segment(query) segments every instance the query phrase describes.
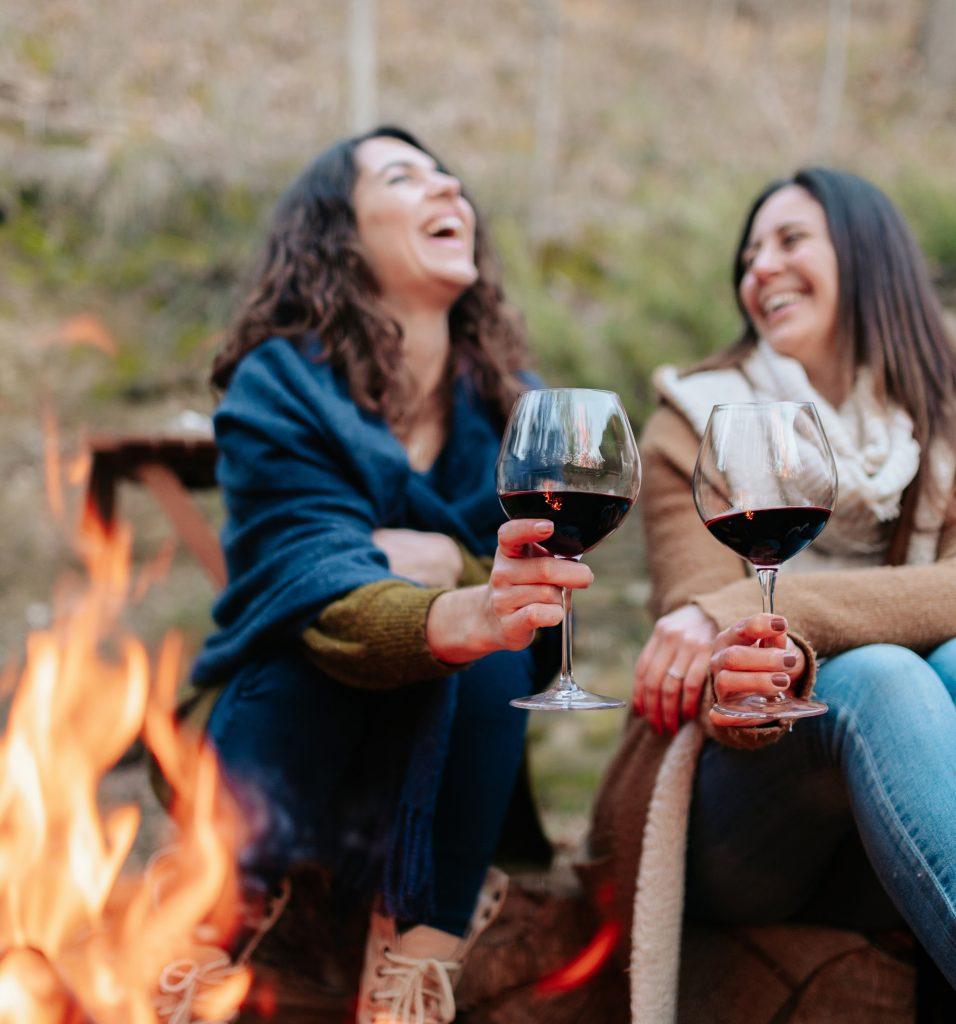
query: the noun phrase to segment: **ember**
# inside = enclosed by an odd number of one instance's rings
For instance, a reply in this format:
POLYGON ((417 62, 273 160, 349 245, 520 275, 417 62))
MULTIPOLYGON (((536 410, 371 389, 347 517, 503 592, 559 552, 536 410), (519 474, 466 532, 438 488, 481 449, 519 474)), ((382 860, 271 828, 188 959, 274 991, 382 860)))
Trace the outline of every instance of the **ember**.
POLYGON ((552 995, 572 990, 585 984, 597 975, 605 964, 613 951, 620 937, 621 929, 618 923, 609 921, 601 925, 593 938, 584 949, 569 962, 553 973, 539 980, 536 985, 536 991, 541 995, 552 995))

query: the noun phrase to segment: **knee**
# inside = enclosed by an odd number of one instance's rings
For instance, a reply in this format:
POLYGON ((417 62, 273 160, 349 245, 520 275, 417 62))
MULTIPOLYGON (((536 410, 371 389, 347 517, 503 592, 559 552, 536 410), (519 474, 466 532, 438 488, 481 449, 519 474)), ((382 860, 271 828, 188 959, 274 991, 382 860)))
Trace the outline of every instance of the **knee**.
POLYGON ((927 661, 937 672, 943 671, 956 676, 956 636, 933 650, 927 657, 927 661))
POLYGON ((956 702, 956 636, 937 648, 927 657, 927 662, 932 669, 943 682, 952 698, 956 702))
POLYGON ((833 658, 821 675, 822 690, 827 689, 835 700, 841 699, 854 702, 885 701, 891 700, 895 704, 909 696, 916 697, 925 695, 926 689, 939 688, 939 679, 924 659, 908 648, 887 644, 874 644, 851 650, 833 658))

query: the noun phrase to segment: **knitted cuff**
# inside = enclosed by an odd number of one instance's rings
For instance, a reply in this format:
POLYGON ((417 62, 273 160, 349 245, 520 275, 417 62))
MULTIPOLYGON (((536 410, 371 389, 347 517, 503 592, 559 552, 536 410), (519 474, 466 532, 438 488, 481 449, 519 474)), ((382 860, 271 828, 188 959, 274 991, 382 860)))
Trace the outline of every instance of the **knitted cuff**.
POLYGON ((426 642, 425 627, 431 603, 445 591, 438 588, 423 588, 401 580, 389 579, 358 588, 328 606, 320 615, 317 622, 304 631, 302 638, 313 661, 327 674, 343 683, 361 688, 383 690, 452 674, 466 666, 445 664, 435 659, 426 642))
POLYGON ((755 580, 749 577, 727 585, 714 592, 694 595, 689 599, 689 603, 696 605, 717 625, 719 631, 726 629, 737 622, 754 614, 755 610, 754 601, 759 598, 755 580))
POLYGON ((475 556, 461 541, 455 540, 461 554, 463 568, 458 583, 459 587, 482 585, 488 582, 494 558, 475 556))

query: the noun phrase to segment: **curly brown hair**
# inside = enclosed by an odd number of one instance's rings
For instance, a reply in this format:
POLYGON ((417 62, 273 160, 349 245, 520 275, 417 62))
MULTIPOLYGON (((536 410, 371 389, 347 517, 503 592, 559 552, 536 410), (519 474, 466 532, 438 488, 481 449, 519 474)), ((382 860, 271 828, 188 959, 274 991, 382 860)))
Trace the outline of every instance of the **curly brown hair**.
MULTIPOLYGON (((283 336, 304 349, 309 341, 320 338, 322 355, 346 380, 353 400, 365 410, 382 416, 391 427, 400 429, 412 404, 415 386, 401 359, 403 334, 400 325, 384 313, 379 302, 380 287, 361 252, 352 197, 357 174, 355 150, 364 141, 381 136, 398 139, 429 155, 444 172, 443 164, 411 134, 394 126, 382 126, 362 135, 340 141, 321 153, 284 193, 277 206, 266 246, 222 347, 215 358, 210 380, 214 388, 224 390, 242 357, 272 336, 283 336)), ((506 302, 483 224, 476 211, 475 260, 479 277, 453 304, 448 316, 452 356, 447 374, 469 373, 482 397, 504 420, 523 385, 516 375, 530 363, 522 322, 506 302)))

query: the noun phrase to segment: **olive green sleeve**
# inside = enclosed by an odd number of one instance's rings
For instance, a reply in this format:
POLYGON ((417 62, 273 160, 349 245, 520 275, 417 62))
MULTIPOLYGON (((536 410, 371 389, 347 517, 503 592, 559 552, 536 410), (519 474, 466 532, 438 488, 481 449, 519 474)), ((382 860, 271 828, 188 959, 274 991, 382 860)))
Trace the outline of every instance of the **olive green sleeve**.
POLYGON ((458 586, 463 587, 468 586, 481 585, 488 582, 493 563, 493 557, 480 557, 473 554, 464 544, 456 540, 455 542, 459 549, 462 560, 462 571, 459 579, 458 586))
POLYGON ((425 634, 426 619, 432 602, 445 591, 439 588, 423 588, 402 580, 387 579, 359 587, 327 606, 302 636, 308 655, 325 673, 342 683, 364 689, 385 690, 428 679, 443 677, 462 670, 465 665, 450 665, 436 660, 428 647, 425 634))

